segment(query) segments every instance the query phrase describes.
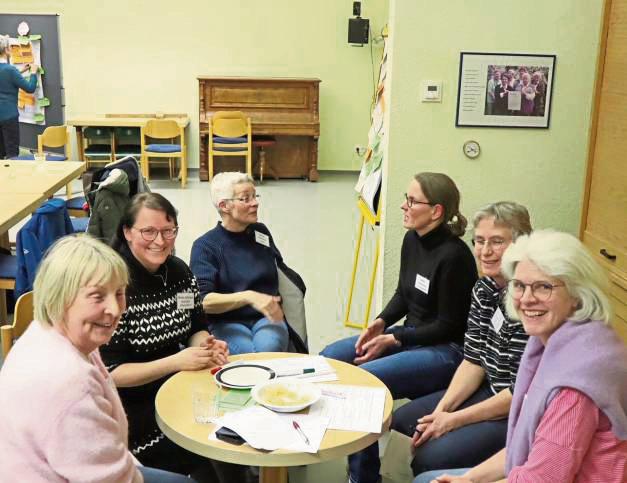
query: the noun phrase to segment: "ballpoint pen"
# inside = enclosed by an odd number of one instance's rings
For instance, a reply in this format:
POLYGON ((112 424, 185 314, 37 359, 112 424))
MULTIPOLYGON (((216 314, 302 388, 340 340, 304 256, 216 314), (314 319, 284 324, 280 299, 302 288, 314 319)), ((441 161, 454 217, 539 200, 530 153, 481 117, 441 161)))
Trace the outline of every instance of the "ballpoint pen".
POLYGON ((277 377, 283 377, 300 375, 307 374, 315 374, 315 368, 304 368, 306 369, 302 369, 291 371, 282 372, 277 374, 277 377))
POLYGON ((305 433, 303 431, 299 424, 295 421, 292 421, 293 426, 297 431, 303 439, 307 445, 311 445, 309 440, 305 433))

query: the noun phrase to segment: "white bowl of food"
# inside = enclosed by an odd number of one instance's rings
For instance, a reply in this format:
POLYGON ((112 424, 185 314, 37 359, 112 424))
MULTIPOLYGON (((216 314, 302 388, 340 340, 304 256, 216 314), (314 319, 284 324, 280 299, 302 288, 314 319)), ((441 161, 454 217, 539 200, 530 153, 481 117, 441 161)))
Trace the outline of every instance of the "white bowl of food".
POLYGON ((311 383, 293 380, 288 381, 272 380, 256 385, 252 390, 251 394, 253 398, 257 403, 277 412, 294 412, 299 411, 317 402, 321 396, 321 391, 319 387, 311 383))

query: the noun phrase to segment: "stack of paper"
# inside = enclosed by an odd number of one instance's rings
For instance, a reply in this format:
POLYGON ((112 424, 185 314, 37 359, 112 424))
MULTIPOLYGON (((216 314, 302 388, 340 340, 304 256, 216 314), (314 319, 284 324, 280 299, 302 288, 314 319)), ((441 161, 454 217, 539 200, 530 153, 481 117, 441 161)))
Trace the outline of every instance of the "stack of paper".
POLYGON ((251 446, 257 449, 272 451, 278 449, 284 449, 301 452, 317 453, 329 423, 329 418, 297 414, 278 414, 263 407, 256 406, 233 412, 228 413, 214 421, 217 427, 226 427, 236 432, 251 446), (293 424, 295 420, 303 432, 296 431, 293 424))
POLYGON ((311 406, 309 412, 310 416, 328 417, 330 420, 329 429, 380 433, 382 427, 385 402, 385 388, 375 388, 359 386, 321 384, 322 396, 319 401, 311 406))

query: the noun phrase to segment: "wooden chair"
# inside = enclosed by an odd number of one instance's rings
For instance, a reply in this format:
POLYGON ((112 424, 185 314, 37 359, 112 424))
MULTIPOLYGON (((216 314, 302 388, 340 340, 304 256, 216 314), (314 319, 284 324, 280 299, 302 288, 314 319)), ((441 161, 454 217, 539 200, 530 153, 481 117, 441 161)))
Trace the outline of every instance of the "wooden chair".
MULTIPOLYGON (((64 155, 49 154, 45 156, 47 161, 63 161, 70 160, 72 156, 70 134, 68 127, 64 125, 62 126, 53 126, 46 128, 42 134, 38 136, 38 155, 44 155, 44 147, 57 148, 64 147, 64 155)), ((87 213, 82 208, 85 202, 84 196, 73 197, 71 183, 66 184, 66 204, 70 215, 77 217, 86 217, 87 213)))
POLYGON ((128 127, 115 127, 114 131, 115 147, 114 145, 115 156, 116 160, 129 156, 133 156, 139 159, 141 157, 140 132, 140 128, 128 127))
POLYGON ((83 130, 83 135, 85 143, 86 144, 83 151, 87 169, 89 169, 90 163, 109 163, 113 161, 113 132, 111 128, 92 127, 88 127, 83 130))
POLYGON ((6 291, 9 290, 14 290, 15 286, 15 281, 17 273, 17 257, 9 254, 0 253, 0 325, 7 323, 7 314, 6 291))
POLYGON ((13 324, 0 327, 0 335, 2 346, 2 355, 5 360, 15 340, 23 334, 30 324, 34 317, 33 302, 33 291, 25 293, 18 298, 15 305, 13 324))
POLYGON ((251 119, 239 111, 218 111, 211 118, 209 124, 209 147, 208 152, 209 180, 212 180, 214 173, 214 156, 244 156, 246 159, 246 172, 252 177, 252 144, 251 119))
MULTIPOLYGON (((52 161, 63 161, 71 159, 71 145, 69 131, 66 125, 61 126, 53 126, 46 128, 42 134, 38 136, 38 155, 44 155, 44 147, 57 148, 64 147, 65 155, 47 155, 45 160, 52 161)), ((66 187, 67 198, 70 199, 72 194, 71 184, 67 184, 66 187)))
POLYGON ((181 158, 181 172, 180 174, 182 187, 185 187, 187 175, 186 174, 187 168, 184 129, 175 120, 169 119, 150 119, 142 129, 140 138, 141 146, 141 163, 142 173, 148 182, 149 180, 149 158, 168 158, 171 179, 173 177, 174 167, 172 162, 173 158, 181 158), (147 144, 146 139, 159 140, 167 139, 170 143, 157 143, 147 144), (174 144, 175 138, 179 138, 179 144, 174 144))

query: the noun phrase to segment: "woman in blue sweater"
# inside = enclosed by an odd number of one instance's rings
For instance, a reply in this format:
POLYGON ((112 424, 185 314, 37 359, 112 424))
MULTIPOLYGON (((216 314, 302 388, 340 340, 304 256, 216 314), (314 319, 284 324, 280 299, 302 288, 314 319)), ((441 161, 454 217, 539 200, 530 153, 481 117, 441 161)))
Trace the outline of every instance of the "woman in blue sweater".
POLYGON ((30 76, 28 80, 24 78, 18 70, 13 66, 9 64, 9 38, 4 36, 0 36, 0 159, 10 158, 18 155, 19 151, 19 115, 17 107, 19 88, 29 93, 33 93, 37 86, 37 78, 36 73, 39 67, 35 64, 30 64, 30 76))
POLYGON ((190 266, 198 282, 204 311, 207 315, 211 332, 218 338, 227 342, 231 354, 258 352, 282 352, 287 350, 289 340, 288 329, 278 293, 277 263, 281 262, 281 256, 267 227, 258 221, 258 198, 252 178, 245 173, 229 172, 216 175, 211 182, 211 194, 212 200, 222 219, 217 226, 203 235, 194 242, 191 253, 190 266))

